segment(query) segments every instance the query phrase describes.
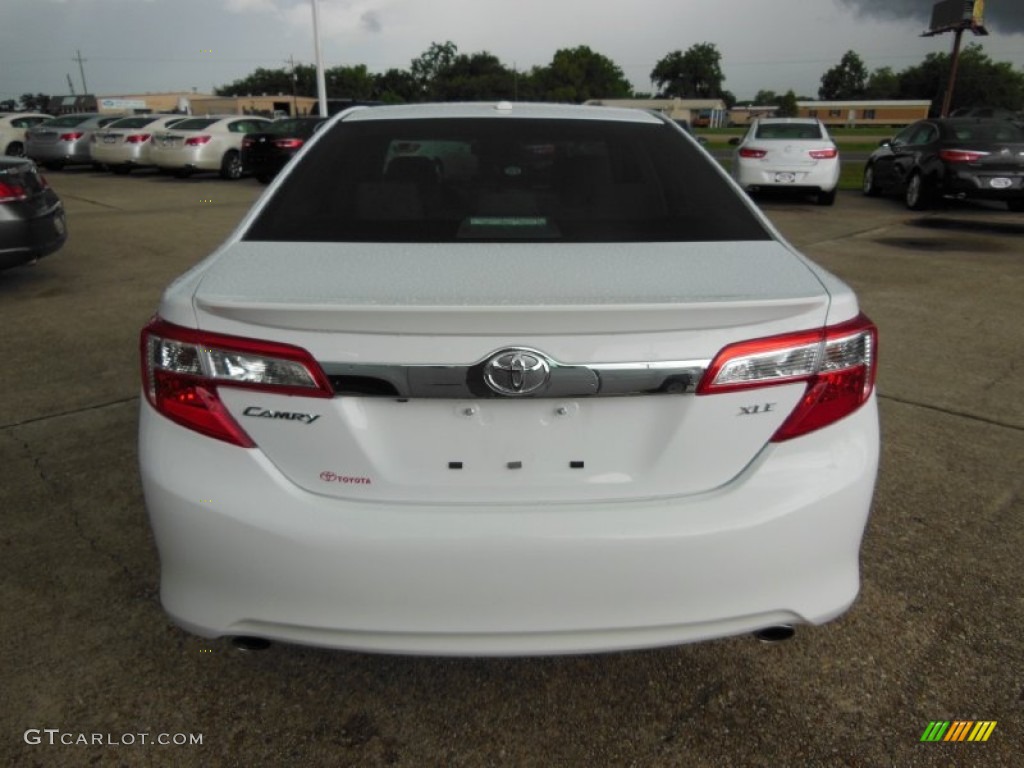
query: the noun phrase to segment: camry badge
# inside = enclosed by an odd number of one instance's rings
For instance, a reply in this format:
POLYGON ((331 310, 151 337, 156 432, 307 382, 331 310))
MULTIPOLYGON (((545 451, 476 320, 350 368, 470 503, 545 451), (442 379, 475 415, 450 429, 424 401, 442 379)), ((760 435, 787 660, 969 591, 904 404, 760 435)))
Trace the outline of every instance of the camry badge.
POLYGON ((550 375, 550 363, 541 353, 525 349, 507 349, 499 352, 491 356, 484 365, 483 372, 484 381, 491 390, 499 394, 509 396, 520 396, 533 394, 547 385, 550 375))

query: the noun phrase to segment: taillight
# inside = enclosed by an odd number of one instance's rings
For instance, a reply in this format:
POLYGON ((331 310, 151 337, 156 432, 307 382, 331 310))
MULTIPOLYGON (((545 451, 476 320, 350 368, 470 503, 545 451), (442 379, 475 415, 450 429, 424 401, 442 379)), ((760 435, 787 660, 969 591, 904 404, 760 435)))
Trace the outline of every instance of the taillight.
POLYGON ((188 138, 184 141, 185 146, 198 146, 203 145, 209 142, 212 137, 208 135, 197 136, 188 138))
POLYGON ((81 131, 76 132, 69 132, 60 134, 59 139, 63 141, 75 141, 81 138, 85 134, 81 131))
POLYGON ((939 151, 939 158, 945 162, 956 163, 966 163, 975 162, 990 154, 986 152, 957 149, 943 149, 939 151))
POLYGON ((277 139, 273 142, 276 147, 284 149, 298 149, 304 144, 304 140, 295 138, 286 138, 284 139, 277 139))
POLYGON ((854 412, 867 401, 873 389, 877 370, 877 327, 862 313, 852 321, 817 330, 800 332, 736 343, 727 346, 717 354, 698 386, 697 395, 705 395, 806 381, 806 391, 794 409, 772 437, 772 441, 780 442, 823 428, 854 412))
POLYGON ((298 347, 280 343, 209 333, 177 326, 155 317, 141 332, 140 349, 143 387, 146 398, 156 410, 176 423, 211 437, 248 449, 256 445, 230 414, 218 396, 218 387, 227 386, 305 397, 329 398, 333 396, 332 388, 322 370, 309 353, 298 347))
POLYGON ((838 153, 838 149, 834 147, 822 149, 809 150, 810 157, 817 160, 826 159, 832 159, 837 157, 838 153))
POLYGON ((136 144, 143 143, 147 141, 151 138, 151 134, 136 134, 132 135, 129 135, 124 139, 125 143, 132 144, 136 144))
POLYGON ((0 202, 13 202, 27 199, 29 195, 25 187, 19 184, 4 181, 0 181, 0 202))
POLYGON ((256 144, 256 140, 248 136, 243 138, 242 143, 242 148, 250 148, 256 144))
POLYGON ((766 150, 750 148, 741 148, 739 151, 739 157, 746 158, 759 159, 765 157, 767 153, 766 150))

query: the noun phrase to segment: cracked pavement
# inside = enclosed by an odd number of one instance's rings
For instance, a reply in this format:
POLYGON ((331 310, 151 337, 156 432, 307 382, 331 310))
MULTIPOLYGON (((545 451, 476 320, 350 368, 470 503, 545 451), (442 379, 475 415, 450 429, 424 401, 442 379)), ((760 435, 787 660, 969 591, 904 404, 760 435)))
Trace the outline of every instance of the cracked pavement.
POLYGON ((747 637, 661 650, 593 656, 517 659, 446 659, 373 656, 280 645, 249 655, 171 627, 158 604, 158 567, 137 479, 135 440, 138 401, 137 336, 165 284, 207 253, 230 231, 262 189, 257 183, 68 171, 48 175, 69 210, 68 246, 30 268, 0 273, 5 396, 0 402, 0 596, 4 617, 0 639, 0 764, 24 766, 132 765, 573 766, 1017 766, 1024 737, 1024 502, 1024 386, 1020 372, 1024 310, 1024 217, 991 207, 950 203, 943 211, 910 214, 897 202, 841 193, 834 210, 773 198, 763 206, 790 241, 854 286, 881 333, 882 468, 864 547, 862 594, 850 612, 828 626, 800 629, 790 642, 766 647, 747 637), (58 729, 65 734, 203 734, 201 746, 28 744, 27 729, 58 729), (921 744, 919 738, 930 720, 994 720, 999 723, 985 744, 921 744))

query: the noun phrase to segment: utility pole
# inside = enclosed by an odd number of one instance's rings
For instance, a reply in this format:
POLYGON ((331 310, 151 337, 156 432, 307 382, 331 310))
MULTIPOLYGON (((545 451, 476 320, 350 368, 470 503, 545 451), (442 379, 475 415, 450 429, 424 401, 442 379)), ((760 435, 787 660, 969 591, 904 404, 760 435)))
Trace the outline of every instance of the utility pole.
POLYGON ((297 117, 298 113, 296 93, 296 83, 297 77, 295 67, 294 56, 290 54, 288 61, 290 68, 291 91, 292 95, 292 117, 297 117))
POLYGON ((76 95, 73 83, 69 72, 66 76, 67 82, 72 96, 76 95))
POLYGON ((312 10, 314 41, 317 75, 317 85, 319 108, 319 113, 321 117, 327 117, 328 115, 324 66, 321 50, 319 27, 319 21, 318 0, 311 0, 312 10))
POLYGON ((83 91, 84 95, 89 93, 86 81, 83 64, 87 60, 82 58, 80 51, 76 49, 76 56, 73 60, 78 62, 81 76, 83 91))

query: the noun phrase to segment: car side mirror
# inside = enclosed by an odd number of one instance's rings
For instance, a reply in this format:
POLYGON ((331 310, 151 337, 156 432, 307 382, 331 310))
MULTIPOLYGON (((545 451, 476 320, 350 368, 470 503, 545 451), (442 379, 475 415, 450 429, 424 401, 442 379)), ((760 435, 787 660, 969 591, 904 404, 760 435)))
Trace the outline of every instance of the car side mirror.
POLYGON ((732 137, 728 140, 728 144, 732 146, 738 146, 742 140, 738 137, 732 137))
POLYGON ((880 141, 878 147, 888 147, 893 146, 894 142, 891 138, 885 138, 880 141))

